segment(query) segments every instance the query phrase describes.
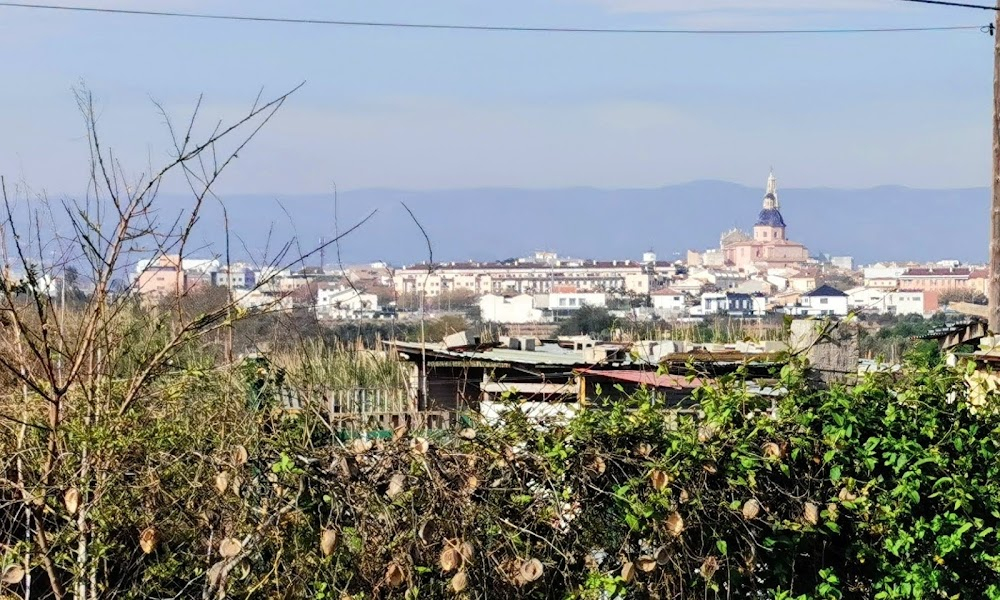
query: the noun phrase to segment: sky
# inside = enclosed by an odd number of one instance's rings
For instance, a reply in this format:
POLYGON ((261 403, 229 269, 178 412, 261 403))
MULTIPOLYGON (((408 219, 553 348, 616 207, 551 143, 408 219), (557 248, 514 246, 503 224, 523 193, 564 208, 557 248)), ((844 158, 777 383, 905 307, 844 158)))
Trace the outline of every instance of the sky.
MULTIPOLYGON (((245 114, 259 92, 274 96, 305 82, 219 181, 222 193, 299 194, 370 188, 427 190, 481 187, 557 187, 648 188, 705 178, 762 186, 772 165, 784 186, 857 188, 889 184, 925 188, 986 186, 989 182, 992 38, 978 31, 849 35, 721 36, 589 35, 409 30, 209 21, 0 8, 0 79, 5 83, 0 125, 0 174, 50 194, 80 194, 87 188, 87 140, 73 91, 84 86, 94 95, 102 141, 136 175, 169 159, 171 143, 158 102, 175 122, 184 123, 201 95, 202 130, 245 114)), ((612 28, 825 28, 984 25, 993 17, 989 12, 910 4, 895 0, 456 0, 388 1, 63 0, 68 5, 322 19, 612 28)))

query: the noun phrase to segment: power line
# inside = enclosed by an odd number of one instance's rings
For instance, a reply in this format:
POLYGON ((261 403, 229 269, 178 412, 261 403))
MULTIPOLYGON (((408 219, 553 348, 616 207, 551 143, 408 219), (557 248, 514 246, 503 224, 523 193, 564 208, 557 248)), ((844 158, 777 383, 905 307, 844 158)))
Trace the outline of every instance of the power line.
POLYGON ((926 4, 956 7, 976 9, 995 11, 998 10, 998 6, 993 6, 941 0, 900 0, 906 2, 926 4))
POLYGON ((267 17, 129 9, 101 8, 46 4, 35 4, 15 2, 0 2, 0 7, 72 12, 227 21, 356 27, 500 32, 551 33, 700 35, 758 35, 894 33, 975 30, 981 29, 980 25, 956 26, 859 28, 810 29, 638 29, 505 26, 369 21, 356 21, 302 18, 267 17))

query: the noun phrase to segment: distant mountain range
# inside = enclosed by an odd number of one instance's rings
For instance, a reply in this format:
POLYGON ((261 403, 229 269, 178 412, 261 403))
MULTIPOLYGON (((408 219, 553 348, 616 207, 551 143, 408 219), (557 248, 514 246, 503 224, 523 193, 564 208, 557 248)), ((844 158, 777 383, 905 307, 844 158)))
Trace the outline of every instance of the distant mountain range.
MULTIPOLYGON (((336 220, 332 195, 224 195, 232 231, 243 241, 233 241, 233 256, 244 256, 244 247, 257 255, 265 248, 270 231, 271 247, 296 235, 302 247, 314 246, 321 237, 332 239, 338 224, 341 232, 377 208, 377 214, 363 227, 343 240, 340 251, 345 264, 383 260, 397 265, 423 261, 428 255, 423 237, 400 203, 405 202, 423 225, 432 242, 435 260, 490 260, 527 255, 537 250, 555 251, 561 255, 591 258, 637 258, 652 248, 662 260, 684 256, 686 250, 718 247, 720 233, 734 227, 750 230, 761 207, 763 190, 720 181, 701 181, 652 189, 477 189, 418 192, 374 189, 340 193, 336 220)), ((956 259, 966 262, 987 261, 989 192, 986 188, 925 190, 885 186, 867 189, 778 189, 789 238, 805 244, 813 254, 852 255, 857 262, 956 259)), ((219 206, 210 203, 199 228, 201 241, 221 249, 222 221, 219 206)), ((183 205, 181 197, 164 197, 163 211, 183 205)), ((326 263, 337 263, 333 247, 326 254, 326 263)))

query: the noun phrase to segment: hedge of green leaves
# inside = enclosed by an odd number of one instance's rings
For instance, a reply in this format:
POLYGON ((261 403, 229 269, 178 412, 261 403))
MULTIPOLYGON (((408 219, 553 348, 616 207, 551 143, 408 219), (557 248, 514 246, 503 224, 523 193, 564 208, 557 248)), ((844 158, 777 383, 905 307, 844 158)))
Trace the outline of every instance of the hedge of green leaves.
MULTIPOLYGON (((990 410, 969 411, 960 373, 938 366, 911 365, 900 374, 874 376, 849 389, 810 390, 797 367, 786 366, 779 375, 787 394, 776 403, 746 394, 737 374, 698 392, 704 418, 672 417, 642 393, 626 402, 587 410, 566 426, 541 426, 512 407, 503 424, 436 438, 401 429, 393 440, 342 445, 331 440, 314 414, 253 413, 238 396, 213 400, 210 415, 240 426, 202 424, 199 435, 181 435, 199 420, 177 413, 170 421, 130 417, 130 434, 115 445, 113 485, 90 510, 100 517, 90 541, 101 555, 100 588, 121 597, 380 598, 1000 598, 1000 553, 995 527, 1000 514, 997 419, 990 410)), ((66 574, 72 573, 77 534, 62 502, 51 502, 52 546, 66 574)), ((9 545, 3 564, 20 562, 28 544, 9 545)), ((174 410, 205 411, 204 405, 179 396, 174 410)), ((211 394, 212 384, 187 385, 181 388, 211 394)))

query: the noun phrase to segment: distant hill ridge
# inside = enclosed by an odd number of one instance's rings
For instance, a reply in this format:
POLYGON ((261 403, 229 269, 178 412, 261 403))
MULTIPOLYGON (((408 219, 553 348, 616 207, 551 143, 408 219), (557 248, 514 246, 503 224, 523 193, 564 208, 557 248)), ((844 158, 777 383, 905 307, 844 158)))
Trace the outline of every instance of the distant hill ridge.
MULTIPOLYGON (((339 230, 345 230, 373 210, 380 211, 366 226, 342 241, 342 260, 353 263, 383 260, 399 265, 427 260, 424 238, 399 202, 407 203, 432 239, 435 260, 491 260, 526 255, 538 250, 551 250, 563 255, 592 258, 638 258, 652 248, 662 260, 683 256, 686 250, 717 247, 721 233, 732 228, 750 229, 760 209, 764 190, 722 181, 699 181, 653 189, 513 189, 491 188, 432 191, 372 189, 339 193, 339 230)), ((865 189, 779 188, 779 196, 790 239, 804 243, 813 254, 851 255, 859 262, 954 259, 983 263, 987 258, 989 191, 985 188, 924 190, 889 185, 865 189)), ((233 240, 234 253, 243 254, 242 246, 259 255, 274 223, 271 247, 295 234, 303 246, 314 246, 322 236, 331 240, 336 230, 332 195, 255 194, 251 195, 224 195, 233 231, 243 242, 233 240)), ((222 221, 220 208, 209 203, 199 229, 201 240, 221 249, 222 221)), ((180 197, 164 197, 163 210, 180 205, 180 197)), ((327 262, 336 261, 333 247, 327 253, 327 262)))

